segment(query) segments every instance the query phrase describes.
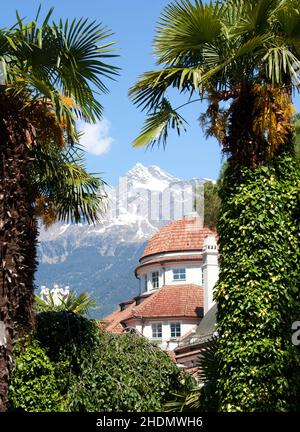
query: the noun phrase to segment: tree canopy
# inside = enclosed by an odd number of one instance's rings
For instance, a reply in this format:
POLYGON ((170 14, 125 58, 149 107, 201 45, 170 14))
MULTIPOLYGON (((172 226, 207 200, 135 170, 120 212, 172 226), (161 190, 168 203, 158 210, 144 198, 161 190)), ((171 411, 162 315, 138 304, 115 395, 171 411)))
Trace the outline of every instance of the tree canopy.
POLYGON ((100 177, 87 173, 83 161, 82 152, 78 145, 79 139, 77 121, 94 122, 101 119, 103 111, 98 95, 108 91, 104 80, 114 77, 119 72, 116 67, 107 63, 107 59, 114 57, 112 50, 111 32, 101 24, 84 18, 57 22, 51 21, 53 9, 49 10, 45 18, 41 20, 39 7, 37 16, 33 21, 25 23, 17 13, 17 23, 9 29, 0 29, 0 58, 1 70, 0 101, 0 151, 1 155, 0 172, 0 210, 1 228, 0 232, 1 252, 0 319, 4 327, 6 345, 0 347, 0 411, 5 410, 14 336, 34 329, 34 275, 36 267, 36 247, 38 235, 37 218, 42 217, 43 222, 47 224, 60 220, 96 222, 103 207, 103 198, 98 190, 104 184, 100 177))
MULTIPOLYGON (((300 15, 299 2, 295 0, 241 0, 211 1, 207 3, 201 0, 197 0, 193 3, 186 0, 178 0, 167 5, 159 18, 154 44, 154 53, 159 69, 146 72, 130 90, 130 96, 136 105, 148 113, 141 135, 134 141, 133 146, 150 145, 157 143, 166 144, 169 129, 175 129, 178 133, 186 129, 187 123, 179 112, 185 105, 197 101, 208 100, 208 109, 202 121, 207 121, 209 135, 217 136, 225 151, 232 150, 230 117, 234 108, 233 102, 239 98, 245 86, 250 85, 253 93, 255 114, 252 120, 253 137, 260 145, 260 150, 265 147, 267 155, 273 155, 276 150, 285 140, 290 131, 290 119, 292 108, 289 102, 289 94, 281 90, 287 85, 299 86, 300 35, 299 31, 300 15), (173 108, 167 92, 172 89, 177 89, 185 98, 185 102, 179 107, 173 108)), ((236 145, 242 147, 243 137, 235 137, 236 145)), ((245 149, 245 160, 248 153, 245 149)))

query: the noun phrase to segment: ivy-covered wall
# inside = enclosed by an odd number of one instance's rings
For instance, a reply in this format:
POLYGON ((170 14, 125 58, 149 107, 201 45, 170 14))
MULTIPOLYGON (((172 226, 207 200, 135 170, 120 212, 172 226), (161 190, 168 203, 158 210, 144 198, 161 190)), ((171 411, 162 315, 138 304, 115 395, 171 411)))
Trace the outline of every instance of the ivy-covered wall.
POLYGON ((215 297, 218 302, 218 330, 219 336, 217 357, 220 365, 217 387, 220 411, 285 411, 296 408, 298 398, 300 363, 298 348, 291 344, 292 322, 300 319, 300 302, 299 195, 300 175, 294 156, 287 152, 276 160, 254 170, 244 169, 241 177, 237 182, 236 174, 229 165, 224 176, 222 187, 222 202, 218 227, 220 246, 220 275, 215 297))

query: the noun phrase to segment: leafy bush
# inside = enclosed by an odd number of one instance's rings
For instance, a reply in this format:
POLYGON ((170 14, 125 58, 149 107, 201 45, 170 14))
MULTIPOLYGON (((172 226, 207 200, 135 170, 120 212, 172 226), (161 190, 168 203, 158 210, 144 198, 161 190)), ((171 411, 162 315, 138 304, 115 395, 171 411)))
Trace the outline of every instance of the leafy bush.
POLYGON ((300 296, 299 277, 300 273, 299 222, 299 188, 300 180, 299 169, 293 156, 287 153, 282 155, 276 160, 254 170, 244 169, 242 173, 242 179, 238 182, 230 166, 225 174, 222 190, 222 204, 218 228, 220 243, 220 275, 216 295, 218 303, 218 359, 220 363, 218 385, 218 395, 222 403, 219 409, 226 411, 285 411, 296 408, 294 404, 298 397, 299 385, 299 351, 291 344, 292 322, 300 318, 300 296))
POLYGON ((43 312, 37 315, 37 326, 36 337, 46 351, 51 361, 55 362, 68 361, 71 373, 79 374, 81 370, 81 366, 84 361, 92 355, 93 351, 97 350, 97 346, 99 337, 99 332, 95 322, 72 312, 68 311, 50 311, 48 312, 43 312))
POLYGON ((172 398, 172 394, 180 391, 187 390, 192 386, 192 379, 177 367, 167 354, 150 344, 145 338, 132 334, 114 335, 104 332, 100 332, 95 322, 68 311, 62 312, 45 312, 37 315, 37 330, 36 337, 50 359, 55 365, 55 374, 60 392, 64 401, 60 409, 67 411, 162 411, 164 403, 172 398))
POLYGON ((61 398, 59 390, 59 382, 55 374, 55 365, 51 362, 44 349, 35 341, 31 342, 22 340, 16 346, 14 351, 15 357, 9 391, 9 409, 13 411, 46 412, 55 411, 59 410, 61 398))
POLYGON ((98 351, 94 353, 92 360, 89 364, 85 363, 79 381, 75 382, 69 393, 69 408, 74 411, 161 411, 164 403, 171 398, 171 394, 185 388, 190 388, 192 381, 191 377, 180 371, 167 354, 151 344, 144 338, 133 334, 113 335, 104 332, 100 333, 98 351))

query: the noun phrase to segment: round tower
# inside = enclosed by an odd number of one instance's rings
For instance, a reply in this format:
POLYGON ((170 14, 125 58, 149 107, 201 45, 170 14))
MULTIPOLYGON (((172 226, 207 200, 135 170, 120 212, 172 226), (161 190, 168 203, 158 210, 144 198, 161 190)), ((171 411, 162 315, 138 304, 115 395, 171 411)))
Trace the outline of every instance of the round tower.
POLYGON ((136 276, 140 282, 140 294, 158 289, 165 285, 194 284, 198 285, 202 287, 205 278, 202 267, 205 239, 207 236, 214 237, 214 233, 208 228, 202 227, 202 218, 194 216, 187 216, 180 220, 176 220, 167 225, 157 232, 149 241, 140 259, 140 263, 135 271, 136 276))

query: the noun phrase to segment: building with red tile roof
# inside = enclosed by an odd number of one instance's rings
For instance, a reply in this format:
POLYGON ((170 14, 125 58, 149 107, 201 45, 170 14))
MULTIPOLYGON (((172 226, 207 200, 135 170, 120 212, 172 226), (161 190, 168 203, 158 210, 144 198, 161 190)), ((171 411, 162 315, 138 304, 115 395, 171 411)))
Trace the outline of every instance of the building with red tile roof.
POLYGON ((186 252, 190 251, 198 252, 202 250, 204 245, 204 240, 207 235, 212 234, 211 229, 202 227, 202 218, 194 216, 188 217, 188 216, 180 220, 176 220, 165 226, 160 230, 151 238, 146 247, 140 260, 140 262, 144 261, 145 259, 161 253, 180 252, 186 252))
POLYGON ((107 325, 106 330, 116 334, 125 330, 132 330, 146 337, 166 350, 171 351, 175 349, 182 337, 196 330, 204 315, 213 304, 212 291, 218 277, 218 254, 216 233, 202 226, 201 219, 197 216, 193 215, 172 222, 161 229, 150 239, 140 259, 135 274, 140 284, 140 294, 131 300, 120 303, 120 309, 105 318, 107 325))

